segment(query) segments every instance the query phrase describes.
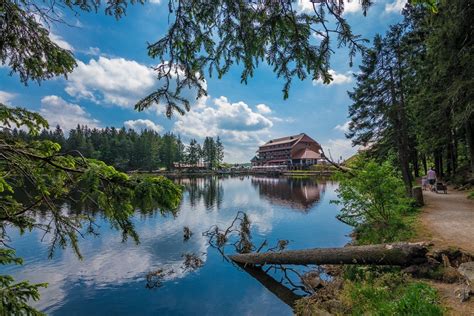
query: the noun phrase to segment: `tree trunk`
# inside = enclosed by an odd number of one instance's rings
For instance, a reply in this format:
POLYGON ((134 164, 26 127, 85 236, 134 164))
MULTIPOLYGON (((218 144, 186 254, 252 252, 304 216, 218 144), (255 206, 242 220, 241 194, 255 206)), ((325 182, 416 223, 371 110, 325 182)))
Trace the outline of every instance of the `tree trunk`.
POLYGON ((458 138, 457 140, 458 134, 457 136, 455 132, 454 134, 453 145, 453 168, 454 174, 456 174, 458 166, 458 138))
POLYGON ((449 178, 451 177, 453 173, 452 164, 452 148, 451 143, 448 143, 446 153, 446 169, 447 177, 449 178))
POLYGON ((412 197, 413 180, 413 176, 411 172, 409 164, 410 156, 410 151, 408 123, 408 116, 406 112, 405 92, 404 77, 404 69, 402 65, 402 58, 400 47, 397 43, 396 48, 396 62, 398 78, 397 82, 399 98, 397 113, 398 111, 398 118, 400 122, 400 144, 399 153, 402 166, 402 175, 404 179, 408 198, 409 197, 412 197))
POLYGON ((424 153, 422 157, 422 161, 424 172, 425 176, 426 175, 428 170, 427 165, 426 155, 424 153))
POLYGON ((439 149, 439 148, 434 151, 435 169, 436 172, 439 178, 443 176, 443 172, 442 155, 442 149, 439 149))
POLYGON ((394 108, 393 122, 395 130, 397 148, 398 150, 398 158, 407 196, 411 198, 412 190, 412 177, 410 167, 410 161, 408 144, 408 137, 406 129, 406 115, 404 109, 404 105, 402 101, 398 102, 395 87, 395 80, 393 75, 393 71, 391 67, 389 67, 389 73, 391 85, 390 86, 391 99, 393 110, 394 108))
POLYGON ((413 188, 413 198, 414 198, 417 205, 418 206, 420 207, 424 205, 423 192, 422 188, 418 186, 413 188))
POLYGON ((396 243, 392 244, 383 244, 360 246, 351 246, 340 248, 320 248, 301 250, 293 250, 277 252, 255 253, 238 254, 229 256, 234 262, 248 264, 286 264, 303 265, 314 264, 318 265, 325 264, 352 264, 375 265, 387 265, 408 266, 423 263, 427 261, 426 254, 428 250, 425 243, 396 243))
POLYGON ((470 161, 471 171, 474 175, 474 119, 472 118, 467 121, 466 126, 466 139, 469 150, 469 155, 470 161))
POLYGON ((414 150, 413 152, 413 156, 412 161, 413 159, 413 164, 414 174, 415 178, 418 178, 420 176, 419 171, 419 159, 417 150, 414 150))
POLYGON ((438 175, 441 178, 445 177, 444 176, 444 172, 443 157, 442 152, 443 154, 443 149, 440 150, 439 159, 439 163, 440 165, 438 175))

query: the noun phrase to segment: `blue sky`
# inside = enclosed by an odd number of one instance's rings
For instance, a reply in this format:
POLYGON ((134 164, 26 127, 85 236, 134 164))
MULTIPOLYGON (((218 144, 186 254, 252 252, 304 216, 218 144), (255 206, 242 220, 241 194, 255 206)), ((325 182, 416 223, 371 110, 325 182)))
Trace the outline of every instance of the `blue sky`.
MULTIPOLYGON (((147 56, 147 42, 154 42, 166 32, 168 25, 167 0, 154 0, 143 5, 128 6, 127 16, 118 21, 101 13, 95 14, 81 13, 75 16, 68 12, 64 12, 74 26, 56 25, 51 28, 51 36, 60 46, 72 50, 78 62, 78 66, 68 79, 57 78, 38 85, 32 82, 27 86, 22 85, 16 75, 10 76, 7 67, 0 67, 0 101, 10 105, 22 106, 43 114, 53 126, 59 123, 66 131, 78 124, 86 124, 92 127, 123 126, 138 129, 151 128, 163 133, 169 131, 179 134, 186 142, 193 137, 201 141, 206 136, 221 136, 225 147, 225 160, 229 162, 248 162, 262 142, 272 138, 304 132, 321 143, 326 152, 330 150, 334 158, 341 156, 346 158, 356 151, 344 136, 347 120, 347 109, 350 103, 346 91, 351 90, 354 83, 350 72, 357 72, 359 57, 351 69, 346 49, 337 50, 330 63, 335 80, 328 86, 308 79, 304 81, 295 80, 290 91, 290 97, 284 101, 282 93, 283 81, 278 79, 268 66, 262 64, 247 85, 240 84, 240 69, 234 68, 223 79, 207 78, 208 97, 194 102, 191 112, 168 119, 164 115, 163 106, 158 105, 144 112, 136 112, 133 108, 134 103, 158 86, 156 75, 150 67, 158 63, 147 56)), ((401 20, 401 10, 406 0, 377 0, 364 18, 357 0, 352 0, 346 7, 345 15, 355 32, 370 40, 377 33, 384 33, 390 25, 401 20)), ((309 5, 309 0, 297 0, 300 10, 309 5)))

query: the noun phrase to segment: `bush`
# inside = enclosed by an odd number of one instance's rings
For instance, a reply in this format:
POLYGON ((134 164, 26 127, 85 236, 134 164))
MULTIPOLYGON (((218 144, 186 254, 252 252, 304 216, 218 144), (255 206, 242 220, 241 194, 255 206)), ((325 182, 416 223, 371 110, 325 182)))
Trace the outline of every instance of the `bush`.
POLYGON ((331 202, 343 206, 338 217, 342 221, 356 228, 357 239, 364 243, 367 242, 385 242, 392 241, 398 234, 406 228, 401 216, 412 210, 410 205, 411 200, 405 197, 405 192, 402 180, 398 178, 390 164, 388 163, 379 164, 373 161, 358 160, 350 174, 337 173, 336 178, 339 182, 338 195, 339 200, 331 202))

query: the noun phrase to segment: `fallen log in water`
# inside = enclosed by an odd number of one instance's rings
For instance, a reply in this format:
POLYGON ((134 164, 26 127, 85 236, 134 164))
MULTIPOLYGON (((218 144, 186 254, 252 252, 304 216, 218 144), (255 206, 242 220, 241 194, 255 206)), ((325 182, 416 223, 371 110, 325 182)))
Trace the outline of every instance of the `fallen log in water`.
POLYGON ((350 264, 373 265, 387 265, 408 266, 423 263, 427 261, 426 253, 428 252, 427 243, 395 243, 391 244, 382 244, 359 246, 350 246, 339 248, 319 248, 300 250, 292 250, 276 252, 238 254, 229 256, 230 259, 237 263, 250 264, 260 264, 258 265, 271 264, 304 265, 315 264, 319 265, 324 264, 350 264))

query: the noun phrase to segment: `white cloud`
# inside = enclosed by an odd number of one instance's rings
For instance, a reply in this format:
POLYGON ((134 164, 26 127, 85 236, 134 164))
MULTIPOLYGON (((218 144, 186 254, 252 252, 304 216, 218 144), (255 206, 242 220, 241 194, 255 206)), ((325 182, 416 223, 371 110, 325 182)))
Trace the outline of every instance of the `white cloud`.
POLYGON ((257 145, 262 142, 260 137, 265 136, 266 139, 269 135, 269 130, 273 125, 272 119, 261 113, 254 111, 244 102, 231 103, 226 97, 223 96, 213 99, 211 105, 207 104, 196 107, 192 107, 190 112, 183 116, 178 117, 173 130, 189 138, 197 138, 201 139, 207 136, 214 137, 220 136, 225 146, 225 160, 231 162, 246 162, 253 156, 257 145))
MULTIPOLYGON (((344 0, 344 14, 350 13, 354 13, 362 10, 362 7, 360 3, 360 0, 344 0)), ((302 11, 308 13, 314 12, 312 0, 298 0, 297 3, 297 10, 301 12, 302 11)), ((319 3, 315 3, 316 8, 320 5, 319 3)))
POLYGON ((263 114, 268 114, 272 112, 271 108, 268 106, 264 104, 258 104, 256 107, 258 111, 259 112, 263 114))
MULTIPOLYGON (((70 95, 75 97, 88 99, 98 104, 114 105, 119 107, 132 109, 137 102, 151 93, 163 84, 164 81, 158 80, 156 71, 150 67, 144 65, 132 60, 127 60, 123 58, 113 58, 102 55, 97 59, 91 59, 87 64, 78 60, 78 65, 74 71, 69 75, 69 79, 65 90, 70 95)), ((198 105, 201 100, 196 100, 197 94, 195 88, 186 88, 181 91, 181 96, 191 101, 195 100, 198 105)), ((185 73, 177 67, 171 71, 172 78, 182 77, 185 73)), ((176 81, 170 80, 170 89, 173 90, 176 86, 176 81)), ((208 88, 204 80, 202 83, 204 89, 208 88)), ((91 52, 99 52, 95 48, 91 52)), ((158 107, 152 106, 155 111, 158 107)))
POLYGON ((154 72, 151 68, 138 63, 132 60, 128 60, 121 58, 107 58, 102 56, 97 60, 91 59, 88 64, 78 61, 78 66, 69 76, 69 80, 67 81, 66 92, 72 96, 89 99, 97 103, 106 103, 115 105, 126 108, 132 108, 137 101, 151 92, 154 86, 157 82, 154 72))
POLYGON ((49 36, 52 41, 62 48, 70 51, 74 51, 74 47, 69 43, 65 40, 59 35, 52 32, 50 32, 49 36))
POLYGON ((91 128, 98 127, 100 122, 97 120, 92 118, 90 114, 85 111, 82 107, 76 104, 69 103, 60 97, 55 95, 50 95, 42 98, 41 103, 40 114, 49 121, 50 128, 54 128, 56 125, 60 125, 63 130, 67 130, 74 129, 78 124, 82 125, 86 125, 91 128))
POLYGON ((350 157, 356 153, 358 149, 357 147, 353 147, 351 140, 344 138, 340 138, 336 139, 330 139, 325 143, 322 144, 323 150, 327 156, 331 155, 334 161, 340 160, 340 156, 344 160, 350 157))
POLYGON ((155 4, 160 4, 161 2, 161 0, 149 0, 150 3, 155 4))
MULTIPOLYGON (((309 0, 298 0, 297 3, 297 8, 299 11, 312 12, 313 10, 313 3, 309 0)), ((319 4, 315 4, 316 6, 319 4)))
POLYGON ((336 125, 334 129, 337 130, 338 130, 345 133, 349 131, 349 127, 350 121, 345 122, 344 124, 340 125, 341 124, 336 125))
MULTIPOLYGON (((352 73, 350 72, 345 73, 347 74, 338 73, 330 68, 329 73, 333 79, 328 85, 339 84, 346 84, 352 82, 352 73)), ((313 85, 315 86, 319 84, 324 85, 323 81, 320 77, 318 80, 313 80, 313 85)))
POLYGON ((198 109, 193 109, 185 115, 179 118, 175 125, 176 129, 186 135, 199 137, 212 136, 218 136, 221 132, 235 136, 235 140, 244 140, 249 139, 252 133, 267 129, 273 126, 272 121, 263 115, 252 110, 247 104, 242 101, 235 103, 230 103, 226 97, 222 96, 213 100, 213 105, 198 109))
POLYGON ((145 130, 149 130, 154 131, 158 133, 162 131, 163 127, 160 125, 156 124, 150 120, 146 119, 138 119, 136 120, 128 120, 124 122, 124 126, 127 128, 132 129, 139 132, 145 130))
POLYGON ((346 0, 344 4, 344 14, 351 13, 355 13, 363 10, 360 2, 360 0, 356 0, 348 1, 346 0))
POLYGON ((100 56, 101 55, 101 51, 100 48, 96 47, 90 47, 84 52, 88 55, 96 56, 100 56))
POLYGON ((385 7, 385 12, 388 13, 400 13, 403 9, 405 6, 407 2, 407 0, 395 0, 394 2, 386 4, 385 7))
POLYGON ((2 103, 6 105, 11 105, 10 102, 16 95, 13 93, 8 92, 0 90, 0 103, 2 103))

